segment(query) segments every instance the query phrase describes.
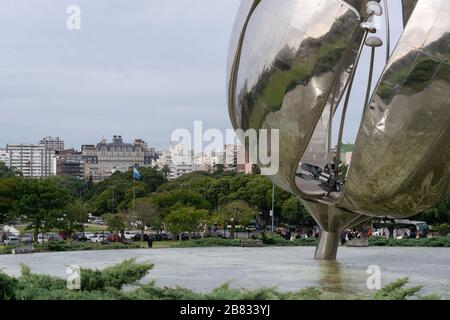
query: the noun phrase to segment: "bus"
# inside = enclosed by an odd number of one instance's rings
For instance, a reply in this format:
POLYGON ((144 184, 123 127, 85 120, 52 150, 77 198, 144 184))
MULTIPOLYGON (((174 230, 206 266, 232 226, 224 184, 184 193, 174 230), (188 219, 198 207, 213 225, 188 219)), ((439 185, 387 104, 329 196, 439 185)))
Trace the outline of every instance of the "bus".
POLYGON ((428 236, 429 231, 428 224, 423 221, 415 221, 399 219, 393 220, 381 220, 372 222, 372 228, 374 236, 400 238, 416 238, 418 237, 423 238, 428 236), (393 231, 393 235, 389 234, 391 229, 393 231))

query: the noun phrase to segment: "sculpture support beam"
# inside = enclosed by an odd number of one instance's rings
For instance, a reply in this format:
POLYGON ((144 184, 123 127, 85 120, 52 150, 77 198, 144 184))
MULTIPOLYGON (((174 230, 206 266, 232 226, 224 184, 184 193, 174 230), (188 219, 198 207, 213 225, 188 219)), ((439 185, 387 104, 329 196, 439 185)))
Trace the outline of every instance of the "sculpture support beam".
POLYGON ((335 233, 324 231, 322 229, 320 236, 318 245, 316 249, 315 255, 315 259, 320 260, 336 260, 337 253, 340 236, 340 233, 335 233))

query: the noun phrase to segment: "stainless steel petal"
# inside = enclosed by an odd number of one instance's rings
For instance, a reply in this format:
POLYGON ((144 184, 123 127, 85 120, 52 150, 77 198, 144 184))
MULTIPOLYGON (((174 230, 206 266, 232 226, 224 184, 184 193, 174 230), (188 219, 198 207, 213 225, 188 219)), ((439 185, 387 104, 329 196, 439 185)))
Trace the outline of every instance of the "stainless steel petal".
POLYGON ((344 196, 338 203, 339 207, 366 215, 377 216, 408 217, 432 206, 435 202, 449 194, 450 156, 450 15, 450 0, 419 0, 410 18, 404 33, 387 66, 378 85, 370 107, 366 113, 358 135, 354 156, 349 173, 344 196))
MULTIPOLYGON (((239 14, 246 20, 236 22, 243 28, 233 36, 239 38, 237 48, 230 53, 229 100, 230 115, 235 129, 280 129, 280 169, 278 174, 272 177, 273 181, 282 188, 305 197, 315 196, 298 190, 295 180, 298 164, 308 145, 319 121, 324 115, 324 111, 330 104, 330 94, 336 81, 342 82, 337 85, 341 90, 353 62, 351 57, 355 55, 355 49, 361 41, 362 32, 359 28, 360 18, 358 11, 343 1, 333 0, 279 0, 275 1, 263 0, 255 6, 254 1, 247 14, 239 14)), ((343 92, 338 92, 335 99, 339 99, 343 92)), ((323 118, 322 123, 326 126, 328 120, 323 118)))
POLYGON ((408 22, 410 17, 411 16, 414 9, 417 4, 418 0, 402 0, 403 16, 403 22, 405 26, 408 22))

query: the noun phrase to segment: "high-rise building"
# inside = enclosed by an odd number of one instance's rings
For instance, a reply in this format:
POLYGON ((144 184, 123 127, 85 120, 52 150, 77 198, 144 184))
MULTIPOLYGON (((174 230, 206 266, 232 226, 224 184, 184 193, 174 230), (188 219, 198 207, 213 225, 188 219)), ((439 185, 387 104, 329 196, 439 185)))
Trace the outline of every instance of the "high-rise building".
POLYGON ((21 172, 24 177, 39 178, 52 176, 56 174, 56 165, 55 152, 49 149, 44 145, 22 144, 12 144, 6 146, 6 152, 9 156, 9 167, 14 168, 21 172))
POLYGON ((168 150, 166 150, 159 152, 159 157, 156 163, 157 167, 161 170, 165 166, 169 167, 170 173, 167 178, 170 180, 179 178, 181 176, 187 173, 193 172, 196 168, 195 162, 195 158, 192 150, 187 145, 180 143, 171 143, 168 150))
POLYGON ((211 155, 207 153, 203 152, 194 155, 194 162, 195 170, 199 171, 210 172, 211 170, 211 155))
POLYGON ((110 143, 105 139, 96 145, 82 145, 82 156, 86 166, 85 170, 86 178, 90 177, 91 175, 94 181, 100 181, 110 176, 117 171, 124 172, 136 165, 142 167, 151 166, 157 158, 157 155, 154 148, 149 148, 146 142, 140 139, 136 139, 133 143, 127 143, 123 142, 122 136, 114 136, 112 142, 110 143))
POLYGON ((48 136, 41 139, 40 144, 44 145, 49 149, 47 150, 56 151, 60 151, 64 150, 64 140, 63 140, 59 137, 54 137, 48 136))
POLYGON ((70 150, 56 151, 56 176, 67 176, 82 179, 85 177, 85 169, 83 157, 81 152, 78 152, 73 149, 68 149, 70 150))

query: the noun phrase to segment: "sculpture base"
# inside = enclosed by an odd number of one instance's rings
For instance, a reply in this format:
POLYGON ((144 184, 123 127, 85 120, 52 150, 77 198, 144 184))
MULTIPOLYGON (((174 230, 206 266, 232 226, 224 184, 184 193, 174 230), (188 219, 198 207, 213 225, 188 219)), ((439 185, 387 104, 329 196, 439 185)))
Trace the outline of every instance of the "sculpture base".
POLYGON ((336 260, 337 253, 340 237, 340 233, 334 233, 323 231, 322 230, 319 239, 319 243, 316 249, 315 255, 315 259, 320 260, 336 260))

